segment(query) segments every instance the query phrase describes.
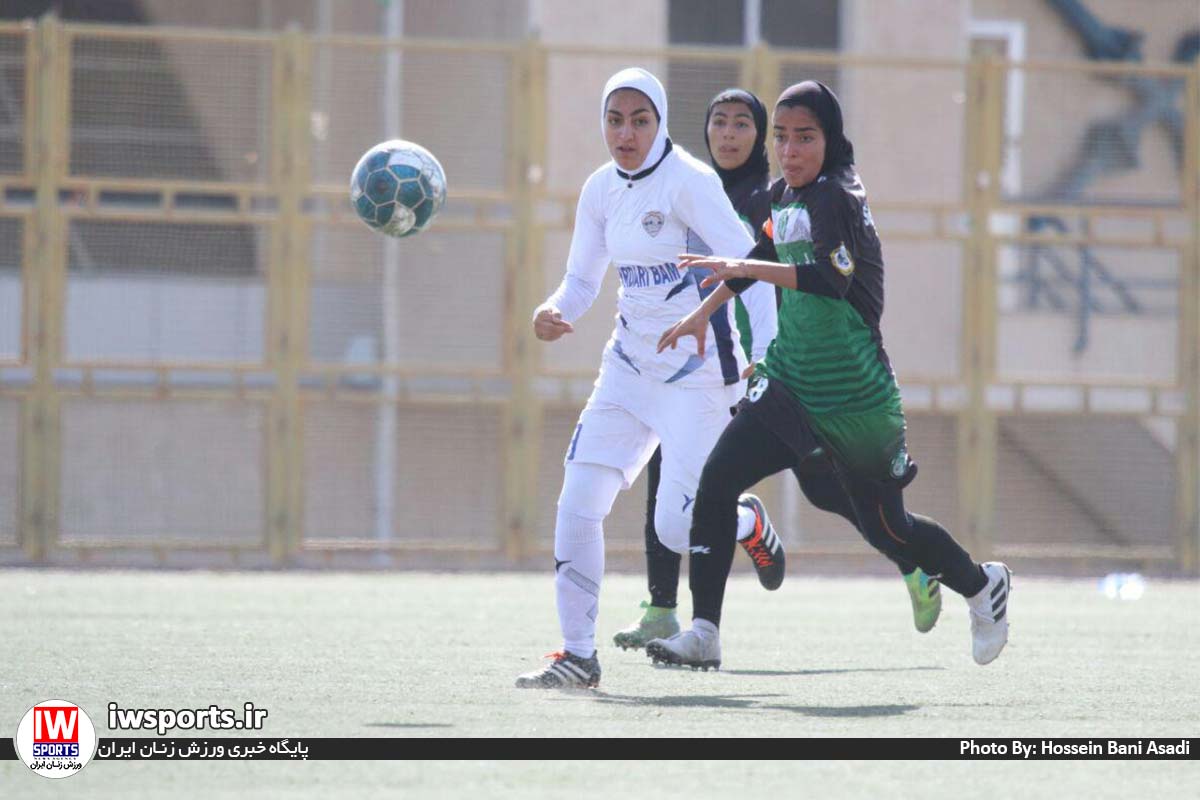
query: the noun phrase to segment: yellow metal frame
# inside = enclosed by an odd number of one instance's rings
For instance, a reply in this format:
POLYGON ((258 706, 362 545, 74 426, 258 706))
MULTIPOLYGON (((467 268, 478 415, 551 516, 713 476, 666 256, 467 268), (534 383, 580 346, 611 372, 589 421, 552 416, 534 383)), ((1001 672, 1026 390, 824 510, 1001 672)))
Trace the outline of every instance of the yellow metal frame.
POLYGON ((309 284, 309 225, 301 212, 301 203, 311 182, 308 139, 310 63, 308 42, 296 30, 283 34, 275 44, 273 78, 276 155, 272 178, 280 206, 273 230, 270 261, 269 358, 277 377, 276 390, 271 400, 267 436, 268 468, 268 491, 266 525, 268 547, 273 561, 283 562, 298 550, 303 529, 303 449, 304 429, 298 381, 308 352, 307 303, 309 284))
POLYGON ((1179 357, 1178 374, 1185 399, 1184 412, 1178 423, 1176 451, 1177 500, 1176 505, 1176 554, 1184 574, 1200 574, 1200 62, 1196 63, 1187 77, 1184 146, 1184 201, 1192 222, 1193 234, 1188 256, 1182 260, 1179 281, 1179 357))
POLYGON ((27 167, 35 182, 36 202, 33 215, 26 229, 24 279, 23 354, 34 373, 33 385, 23 404, 20 432, 21 474, 19 543, 32 560, 44 559, 58 538, 58 507, 61 442, 59 395, 54 390, 53 372, 61 357, 62 303, 66 264, 66 226, 58 204, 58 188, 67 170, 67 129, 70 76, 62 27, 52 16, 39 21, 29 47, 30 62, 26 72, 27 96, 37 101, 27 112, 27 167))
POLYGON ((964 260, 962 318, 963 338, 961 372, 967 391, 967 404, 958 417, 958 468, 960 475, 960 525, 956 536, 979 560, 991 553, 994 509, 997 422, 987 402, 987 391, 995 372, 996 320, 996 246, 991 229, 991 210, 997 202, 1001 152, 1000 134, 1002 121, 1002 72, 995 59, 972 62, 968 68, 968 141, 966 152, 964 197, 968 198, 971 226, 964 260))
POLYGON ((508 180, 516 207, 516 227, 508 242, 506 261, 505 328, 505 366, 512 385, 502 424, 505 469, 502 538, 504 552, 511 561, 519 561, 525 554, 528 542, 533 538, 537 504, 529 499, 537 496, 536 479, 542 415, 540 400, 533 389, 540 368, 539 351, 531 326, 532 310, 540 302, 543 283, 541 238, 534 213, 540 202, 541 174, 545 161, 546 55, 531 39, 513 61, 512 90, 512 140, 515 151, 510 155, 508 180))
POLYGON ((33 376, 28 386, 0 386, 0 395, 21 399, 18 543, 29 561, 47 561, 68 550, 82 558, 101 551, 148 547, 164 559, 174 551, 214 549, 239 557, 253 552, 285 565, 309 553, 391 552, 397 554, 467 553, 523 564, 546 553, 535 538, 541 429, 547 409, 578 408, 591 373, 545 370, 529 321, 542 295, 545 233, 570 229, 576 197, 544 186, 550 58, 674 59, 738 65, 741 82, 769 101, 779 92, 782 67, 795 65, 953 71, 964 76, 964 184, 960 203, 874 203, 877 219, 893 211, 907 215, 904 229, 883 230, 884 238, 959 242, 963 252, 961 368, 956 376, 903 375, 903 382, 932 398, 919 412, 955 416, 962 519, 955 534, 979 557, 1006 555, 1091 562, 1092 558, 1176 563, 1186 574, 1200 574, 1200 68, 1182 66, 868 57, 832 53, 710 47, 616 49, 543 44, 535 39, 505 44, 331 36, 67 24, 46 16, 34 26, 0 24, 0 34, 24 36, 26 55, 25 169, 18 175, 0 175, 0 215, 23 219, 23 324, 20 362, 33 376), (494 54, 508 63, 508 170, 503 188, 454 192, 454 203, 473 212, 437 222, 440 230, 490 230, 505 235, 502 363, 473 369, 323 363, 309 356, 310 247, 314 225, 360 225, 345 200, 345 187, 313 183, 310 80, 315 48, 329 46, 358 49, 494 54), (206 399, 264 404, 268 422, 264 438, 266 483, 261 542, 183 542, 164 537, 153 544, 117 540, 61 541, 59 530, 62 401, 97 397, 141 400, 206 399), (269 230, 268 321, 263 363, 68 360, 62 349, 68 225, 78 219, 252 224, 269 230), (70 174, 71 42, 94 38, 255 44, 271 49, 272 173, 261 182, 132 179, 70 174), (398 406, 459 405, 499 411, 504 465, 502 512, 493 545, 462 546, 413 540, 388 542, 303 537, 305 404, 395 402, 398 406), (1176 538, 1173 548, 1011 547, 993 541, 998 415, 1027 413, 1026 389, 1047 385, 1078 387, 1081 413, 1093 413, 1092 397, 1112 386, 1141 389, 1150 413, 1175 418, 1178 432, 1176 538), (1170 382, 1049 380, 996 375, 997 248, 1016 242, 1102 245, 1173 250, 1181 253, 1178 379, 1170 382), (1044 74, 1065 72, 1183 78, 1186 82, 1185 164, 1181 202, 1168 208, 1037 205, 1007 201, 999 193, 1005 79, 1012 68, 1044 74), (1145 220, 1142 234, 997 234, 990 223, 998 215, 1019 219, 1046 213, 1145 220), (100 201, 105 191, 136 191, 158 196, 153 207, 113 210, 100 201), (365 375, 394 377, 396 397, 346 387, 344 377, 365 375), (179 205, 179 196, 208 192, 233 198, 229 210, 214 212, 179 205), (98 378, 109 370, 132 370, 150 376, 146 384, 113 388, 98 378), (37 191, 33 209, 5 207, 2 198, 9 187, 37 191), (175 375, 200 372, 222 376, 220 386, 181 386, 175 375), (428 377, 453 378, 460 388, 432 393, 414 387, 428 377), (998 387, 1011 393, 1012 403, 998 408, 992 396, 998 387), (70 384, 55 378, 65 368, 77 376, 70 384), (60 191, 74 194, 74 204, 59 203, 60 191), (1171 233, 1186 218, 1187 236, 1171 233))

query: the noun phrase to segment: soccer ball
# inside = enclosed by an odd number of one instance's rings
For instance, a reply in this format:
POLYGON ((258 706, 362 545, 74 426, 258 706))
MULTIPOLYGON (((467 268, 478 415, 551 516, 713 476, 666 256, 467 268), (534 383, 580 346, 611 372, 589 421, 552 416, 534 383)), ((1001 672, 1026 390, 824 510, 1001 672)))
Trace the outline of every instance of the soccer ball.
POLYGON ((446 179, 441 165, 429 151, 417 144, 403 140, 389 140, 374 146, 363 155, 354 168, 351 179, 350 198, 358 216, 371 228, 393 237, 405 237, 424 231, 444 205, 446 196, 446 179))

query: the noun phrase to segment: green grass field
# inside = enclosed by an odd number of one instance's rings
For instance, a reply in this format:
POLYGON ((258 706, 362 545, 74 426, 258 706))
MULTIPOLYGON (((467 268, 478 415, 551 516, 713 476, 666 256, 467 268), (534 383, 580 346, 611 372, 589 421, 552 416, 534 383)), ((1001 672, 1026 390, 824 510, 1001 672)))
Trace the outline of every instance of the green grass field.
MULTIPOLYGON (((1105 599, 1092 580, 1013 579, 1011 643, 997 662, 982 668, 971 662, 966 604, 947 590, 943 618, 931 634, 916 634, 900 578, 790 578, 779 592, 763 593, 752 577, 736 577, 729 587, 723 631, 724 666, 718 674, 652 667, 642 653, 612 648, 610 635, 636 615, 644 581, 633 574, 606 577, 599 620, 602 686, 595 692, 532 692, 513 689, 513 679, 560 645, 549 574, 84 572, 0 571, 7 612, 0 620, 4 659, 0 685, 0 734, 11 736, 28 706, 57 696, 84 706, 102 736, 132 735, 108 730, 104 711, 111 700, 124 707, 239 708, 246 700, 270 711, 262 737, 536 737, 1195 737, 1199 731, 1200 583, 1152 581, 1141 601, 1122 602, 1105 599)), ((909 767, 881 762, 797 764, 752 771, 731 763, 566 765, 487 762, 487 749, 449 749, 447 757, 476 760, 452 767, 415 763, 369 766, 344 762, 207 763, 95 762, 67 781, 45 781, 14 761, 0 762, 0 797, 227 797, 246 796, 295 797, 398 790, 403 796, 556 797, 574 779, 591 788, 581 797, 640 791, 669 775, 677 775, 657 796, 720 797, 752 785, 788 793, 828 786, 834 797, 894 795, 909 767)), ((941 762, 925 778, 1004 779, 1007 793, 1039 798, 1049 786, 1074 787, 1054 796, 1127 797, 1127 781, 1136 781, 1139 796, 1176 797, 1200 795, 1200 768, 1191 764, 941 762)), ((783 745, 803 759, 803 744, 783 745)), ((580 756, 604 754, 586 745, 580 756)))

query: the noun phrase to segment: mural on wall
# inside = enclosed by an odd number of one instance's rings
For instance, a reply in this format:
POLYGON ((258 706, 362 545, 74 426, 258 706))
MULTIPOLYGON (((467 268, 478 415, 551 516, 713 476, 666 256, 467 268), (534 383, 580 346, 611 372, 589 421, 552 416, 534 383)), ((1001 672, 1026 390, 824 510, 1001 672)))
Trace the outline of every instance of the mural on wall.
MULTIPOLYGON (((1175 279, 1119 277, 1088 246, 1060 247, 1036 244, 1025 247, 1018 279, 1023 288, 1024 308, 1074 312, 1077 322, 1073 352, 1081 353, 1088 348, 1089 323, 1093 314, 1174 314, 1175 279)), ((1078 153, 1041 200, 1061 204, 1084 203, 1088 187, 1103 177, 1139 169, 1142 138, 1157 130, 1167 135, 1177 168, 1182 169, 1185 120, 1182 108, 1183 79, 1142 76, 1112 76, 1099 78, 1129 91, 1133 107, 1120 114, 1096 120, 1088 127, 1078 148, 1078 153)), ((1143 35, 1137 31, 1104 24, 1079 0, 1046 0, 1078 35, 1088 58, 1099 61, 1143 62, 1143 35)), ((1200 54, 1200 28, 1180 35, 1171 57, 1175 63, 1192 63, 1200 54)), ((1032 216, 1027 223, 1029 231, 1068 232, 1070 224, 1060 216, 1032 216)))

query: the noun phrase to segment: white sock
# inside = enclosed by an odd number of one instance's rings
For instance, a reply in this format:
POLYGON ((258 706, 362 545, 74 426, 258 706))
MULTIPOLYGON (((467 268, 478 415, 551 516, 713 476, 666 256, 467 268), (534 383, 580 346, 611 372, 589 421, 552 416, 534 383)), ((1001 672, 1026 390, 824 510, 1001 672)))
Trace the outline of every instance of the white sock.
POLYGON ((737 505, 738 517, 737 540, 742 542, 753 534, 755 528, 756 516, 752 509, 745 506, 737 505))
POLYGON ((693 619, 692 629, 703 639, 711 639, 718 637, 718 628, 710 621, 700 618, 693 619))
POLYGON ((559 509, 555 535, 555 551, 556 569, 555 584, 558 614, 566 651, 584 658, 590 658, 595 652, 595 629, 601 580, 603 575, 605 559, 602 520, 583 517, 559 509))
POLYGON ((972 596, 965 598, 971 608, 989 618, 992 616, 992 607, 993 601, 990 594, 995 585, 992 575, 984 569, 984 574, 987 580, 984 586, 979 592, 972 596))

